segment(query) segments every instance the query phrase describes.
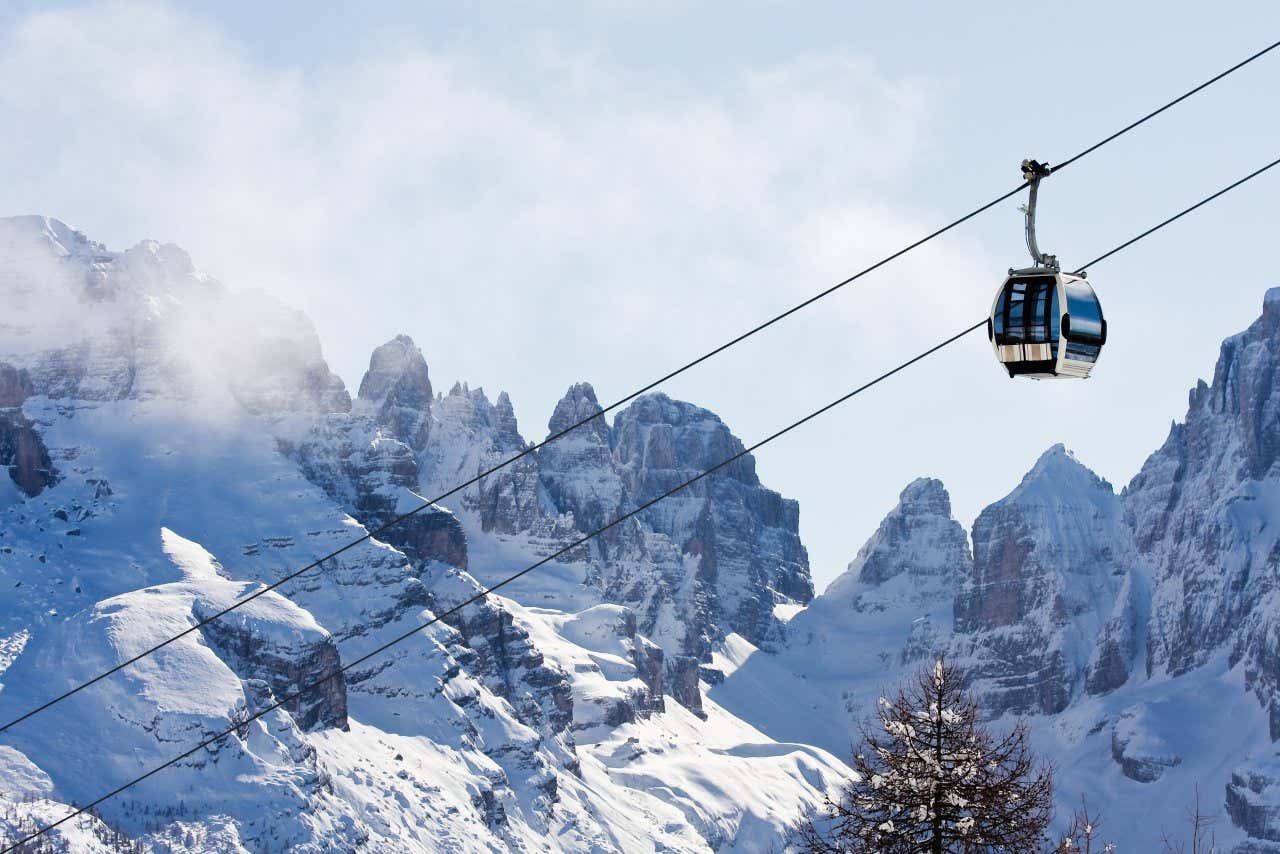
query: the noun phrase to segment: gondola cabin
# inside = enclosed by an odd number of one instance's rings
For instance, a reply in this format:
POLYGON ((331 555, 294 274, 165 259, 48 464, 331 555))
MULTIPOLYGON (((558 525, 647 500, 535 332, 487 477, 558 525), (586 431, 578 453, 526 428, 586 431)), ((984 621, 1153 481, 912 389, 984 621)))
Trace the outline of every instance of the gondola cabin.
POLYGON ((1088 377, 1106 341, 1106 322, 1094 291, 1083 277, 1060 272, 1050 268, 1039 267, 1011 271, 994 300, 988 325, 988 334, 998 359, 1010 377, 1041 379, 1088 377))

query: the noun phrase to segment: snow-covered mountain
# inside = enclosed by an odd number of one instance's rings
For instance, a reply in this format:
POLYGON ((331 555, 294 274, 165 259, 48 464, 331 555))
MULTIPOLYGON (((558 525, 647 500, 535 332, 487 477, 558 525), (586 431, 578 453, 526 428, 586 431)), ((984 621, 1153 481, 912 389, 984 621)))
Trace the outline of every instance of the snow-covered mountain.
POLYGON ((973 525, 971 554, 940 483, 926 479, 912 483, 846 572, 789 623, 787 644, 775 654, 739 656, 711 697, 779 739, 802 737, 837 754, 847 749, 881 687, 893 685, 924 654, 944 654, 961 666, 994 726, 1027 716, 1038 748, 1058 765, 1059 800, 1065 814, 1084 796, 1110 819, 1105 832, 1129 851, 1156 851, 1162 828, 1178 836, 1198 787, 1204 811, 1218 814, 1217 839, 1236 852, 1280 851, 1280 603, 1276 594, 1280 561, 1280 288, 1265 297, 1262 315, 1248 330, 1224 341, 1212 384, 1201 382, 1191 391, 1187 416, 1119 495, 1061 445, 1048 449, 1015 490, 985 509, 973 525))
POLYGON ((786 824, 840 782, 858 723, 905 672, 940 654, 960 663, 993 726, 1029 719, 1037 748, 1056 763, 1063 809, 1087 795, 1124 851, 1153 851, 1162 828, 1175 831, 1198 785, 1203 805, 1225 813, 1216 834, 1237 852, 1280 852, 1280 526, 1280 289, 1268 292, 1259 321, 1224 343, 1213 381, 1192 389, 1187 416, 1119 494, 1062 445, 1048 449, 1015 490, 982 511, 970 532, 954 519, 943 483, 914 480, 839 578, 815 598, 795 504, 760 484, 749 456, 471 605, 471 597, 743 448, 726 424, 706 409, 651 393, 607 419, 589 383, 574 384, 554 409, 547 435, 587 424, 533 452, 510 399, 459 383, 436 392, 423 352, 405 335, 376 348, 354 399, 327 367, 309 320, 261 293, 231 291, 198 271, 180 248, 148 242, 114 253, 54 220, 22 216, 0 227, 0 519, 0 721, 16 715, 436 496, 436 504, 0 736, 0 835, 52 820, 313 680, 444 613, 442 621, 133 788, 55 834, 75 851, 110 851, 120 832, 152 851, 380 850, 761 851, 781 846, 786 824), (521 452, 520 460, 456 492, 453 488, 521 452))
MULTIPOLYGON (((794 504, 763 488, 746 461, 687 497, 447 618, 102 805, 99 817, 72 822, 50 835, 81 851, 111 851, 118 832, 155 851, 764 850, 778 842, 787 823, 841 779, 841 762, 813 746, 777 742, 703 697, 705 650, 739 630, 765 643, 782 638, 774 605, 799 606, 813 594, 794 504)), ((0 693, 4 721, 203 619, 249 593, 525 448, 510 399, 460 385, 437 395, 417 346, 402 336, 377 349, 354 401, 325 364, 310 322, 261 293, 235 293, 197 271, 180 248, 148 242, 114 253, 53 219, 0 219, 0 464, 0 693)), ((740 445, 714 414, 656 395, 540 454, 532 455, 0 735, 0 836, 53 820, 306 684, 471 598, 482 589, 740 445)), ((588 385, 571 388, 555 418, 571 420, 598 406, 588 385)))

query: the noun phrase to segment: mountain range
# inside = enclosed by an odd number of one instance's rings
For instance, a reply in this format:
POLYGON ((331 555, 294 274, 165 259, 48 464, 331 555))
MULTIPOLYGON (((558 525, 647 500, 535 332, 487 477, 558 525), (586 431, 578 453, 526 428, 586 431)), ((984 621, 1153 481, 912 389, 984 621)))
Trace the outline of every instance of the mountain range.
POLYGON ((1280 289, 1267 292, 1259 320, 1224 342, 1212 381, 1192 388, 1186 416, 1119 493, 1061 445, 1048 449, 1015 489, 983 510, 969 531, 953 517, 945 485, 929 477, 913 481, 843 573, 816 597, 795 502, 764 486, 749 455, 582 544, 578 539, 742 450, 744 444, 714 412, 655 392, 606 417, 590 383, 573 384, 555 407, 546 435, 587 423, 531 452, 510 398, 460 383, 438 392, 421 349, 404 334, 378 347, 354 396, 329 369, 308 318, 261 292, 231 290, 199 271, 179 247, 148 241, 114 252, 52 218, 0 219, 0 475, 0 721, 7 721, 373 530, 372 537, 0 735, 0 836, 30 832, 229 727, 236 731, 48 834, 70 851, 119 851, 121 838, 148 851, 781 851, 788 824, 841 785, 859 724, 902 675, 940 655, 959 664, 993 728, 1027 720, 1037 750, 1057 765, 1060 814, 1087 797, 1123 851, 1155 851, 1162 829, 1176 832, 1197 789, 1229 851, 1280 852, 1280 629, 1280 466, 1280 289), (255 720, 247 718, 343 666, 350 669, 255 720), (475 602, 476 593, 557 552, 552 561, 475 602), (460 490, 454 488, 518 454, 520 459, 460 490), (431 624, 383 653, 361 657, 424 624, 431 624), (397 515, 449 494, 380 532, 397 515))

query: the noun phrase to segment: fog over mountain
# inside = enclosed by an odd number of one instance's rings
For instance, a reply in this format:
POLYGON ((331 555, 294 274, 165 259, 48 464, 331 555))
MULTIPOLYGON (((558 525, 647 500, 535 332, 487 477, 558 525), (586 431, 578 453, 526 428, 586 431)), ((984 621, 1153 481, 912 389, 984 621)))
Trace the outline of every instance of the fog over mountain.
POLYGON ((1120 492, 1058 444, 965 531, 940 480, 912 481, 875 532, 849 532, 850 568, 816 597, 795 502, 767 488, 749 455, 479 601, 447 613, 487 588, 743 449, 743 441, 712 411, 655 392, 606 418, 587 378, 567 389, 544 431, 518 421, 519 400, 431 375, 429 331, 408 330, 377 348, 354 394, 329 368, 308 318, 262 293, 234 291, 200 272, 181 248, 149 241, 115 252, 51 218, 0 219, 0 520, 0 720, 7 721, 453 487, 584 418, 587 424, 0 736, 0 835, 47 823, 234 724, 237 731, 50 834, 76 851, 110 851, 116 829, 149 851, 759 851, 782 846, 787 825, 845 779, 850 742, 882 690, 938 654, 959 663, 994 727, 1025 717, 1040 751, 1057 763, 1064 810, 1086 795, 1103 810, 1122 851, 1146 851, 1179 822, 1195 790, 1224 813, 1217 837, 1239 852, 1280 851, 1280 602, 1276 594, 1280 500, 1280 288, 1267 293, 1259 320, 1224 343, 1212 381, 1192 388, 1187 416, 1120 492), (441 621, 250 723, 245 718, 441 613, 441 621))

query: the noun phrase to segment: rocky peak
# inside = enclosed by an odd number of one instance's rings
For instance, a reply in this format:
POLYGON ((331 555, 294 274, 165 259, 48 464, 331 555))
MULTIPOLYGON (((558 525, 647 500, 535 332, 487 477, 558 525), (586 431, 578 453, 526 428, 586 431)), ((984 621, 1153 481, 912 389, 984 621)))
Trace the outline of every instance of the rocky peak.
POLYGON ((524 441, 519 432, 518 424, 515 414, 513 405, 507 392, 501 390, 494 404, 494 425, 496 434, 502 443, 509 445, 523 446, 524 441))
POLYGON ((1061 598, 1068 575, 1090 577, 1112 561, 1113 547, 1107 536, 1118 528, 1119 505, 1111 486, 1087 468, 1061 445, 1055 445, 1043 454, 1021 482, 1008 496, 983 510, 973 525, 973 572, 970 587, 956 604, 957 631, 972 631, 1010 626, 1041 612, 1050 624, 1061 624, 1068 616, 1061 598))
MULTIPOLYGON (((561 513, 572 513, 576 525, 585 532, 598 529, 620 513, 624 490, 621 477, 615 467, 612 455, 610 428, 602 415, 552 441, 538 452, 540 477, 548 495, 561 513)), ((592 386, 585 382, 572 385, 557 405, 548 424, 549 434, 554 436, 602 411, 592 386)), ((606 542, 612 542, 617 536, 606 536, 606 542)))
POLYGON ((860 550, 845 572, 830 585, 822 598, 838 600, 858 611, 878 611, 910 603, 919 611, 939 602, 950 601, 969 573, 971 562, 967 535, 960 523, 952 518, 949 494, 940 480, 921 477, 909 484, 899 496, 899 503, 884 519, 875 533, 860 550))
POLYGON ((319 412, 347 411, 351 402, 345 388, 324 362, 316 332, 307 317, 260 292, 233 293, 195 267, 187 253, 175 245, 146 240, 123 252, 111 251, 55 220, 43 217, 0 218, 0 302, 6 309, 0 320, 0 355, 28 372, 34 394, 93 402, 126 399, 200 400, 203 409, 239 406, 255 414, 278 416, 304 411, 319 412))
POLYGON ((150 240, 144 240, 126 251, 114 254, 112 261, 113 273, 120 279, 128 280, 133 287, 148 293, 180 293, 188 291, 205 292, 215 294, 225 292, 223 286, 215 280, 200 273, 187 252, 177 245, 150 240))
POLYGON ((1059 443, 1052 446, 1041 455, 1016 488, 1000 504, 1018 503, 1027 507, 1062 502, 1074 504, 1083 501, 1094 506, 1111 506, 1115 498, 1114 487, 1079 461, 1075 454, 1059 443))
MULTIPOLYGON (((466 383, 456 383, 447 395, 438 395, 434 401, 431 439, 419 454, 423 489, 432 494, 443 494, 527 450, 527 444, 520 434, 512 403, 506 392, 499 394, 496 402, 490 402, 482 388, 471 389, 466 383)), ((483 531, 501 534, 532 533, 555 540, 555 520, 547 518, 541 499, 536 458, 530 454, 483 478, 451 501, 455 508, 478 514, 483 531)))
MULTIPOLYGON (((1116 609, 1130 607, 1119 593, 1135 562, 1128 529, 1123 523, 1119 502, 1109 484, 1087 468, 1060 444, 1049 449, 1008 496, 983 510, 973 526, 973 574, 954 604, 958 646, 990 712, 1060 712, 1083 683, 1098 640, 1111 619, 1126 620, 1116 609)), ((1131 657, 1133 637, 1129 634, 1121 658, 1131 657)))
POLYGON ((496 446, 505 449, 522 449, 525 443, 519 433, 513 407, 509 397, 505 392, 500 393, 496 404, 490 401, 481 386, 472 390, 466 382, 455 382, 447 395, 437 396, 434 403, 437 408, 438 421, 447 424, 451 430, 465 432, 474 437, 482 437, 496 446))
MULTIPOLYGON (((557 404, 548 424, 549 435, 556 435, 602 412, 602 408, 591 384, 587 382, 573 384, 557 404)), ((597 444, 608 446, 610 442, 610 431, 606 420, 602 417, 584 424, 573 431, 576 437, 588 437, 597 444)))
POLYGON ((37 215, 23 215, 0 218, 0 253, 45 253, 59 258, 75 255, 90 256, 105 254, 107 250, 102 244, 89 240, 85 234, 54 218, 37 215))
POLYGON ((906 516, 940 516, 946 518, 951 517, 951 504, 949 494, 941 481, 934 478, 921 477, 906 486, 900 494, 898 508, 906 516))
MULTIPOLYGON (((688 478, 677 478, 679 472, 696 473, 721 463, 743 449, 743 445, 715 413, 690 403, 674 400, 661 392, 640 396, 617 415, 613 429, 615 456, 633 493, 644 496, 646 500, 688 478)), ((716 472, 712 479, 732 478, 748 486, 759 486, 753 458, 749 455, 716 472)), ((694 494, 704 493, 707 487, 704 482, 693 486, 687 492, 694 494)))
MULTIPOLYGON (((734 630, 758 645, 772 646, 781 630, 772 610, 778 602, 808 602, 813 594, 807 554, 798 536, 799 504, 761 486, 749 454, 645 511, 640 517, 648 528, 666 536, 683 552, 697 559, 689 577, 677 586, 686 598, 685 634, 682 653, 706 661, 713 639, 734 630)), ((662 394, 640 396, 617 415, 612 431, 614 461, 631 507, 650 500, 744 450, 741 442, 713 412, 662 394)))
POLYGON ((362 380, 357 397, 360 409, 372 415, 378 424, 391 430, 393 435, 416 450, 421 450, 427 443, 430 431, 430 417, 433 393, 425 358, 409 336, 401 335, 376 348, 371 356, 369 368, 362 380))

